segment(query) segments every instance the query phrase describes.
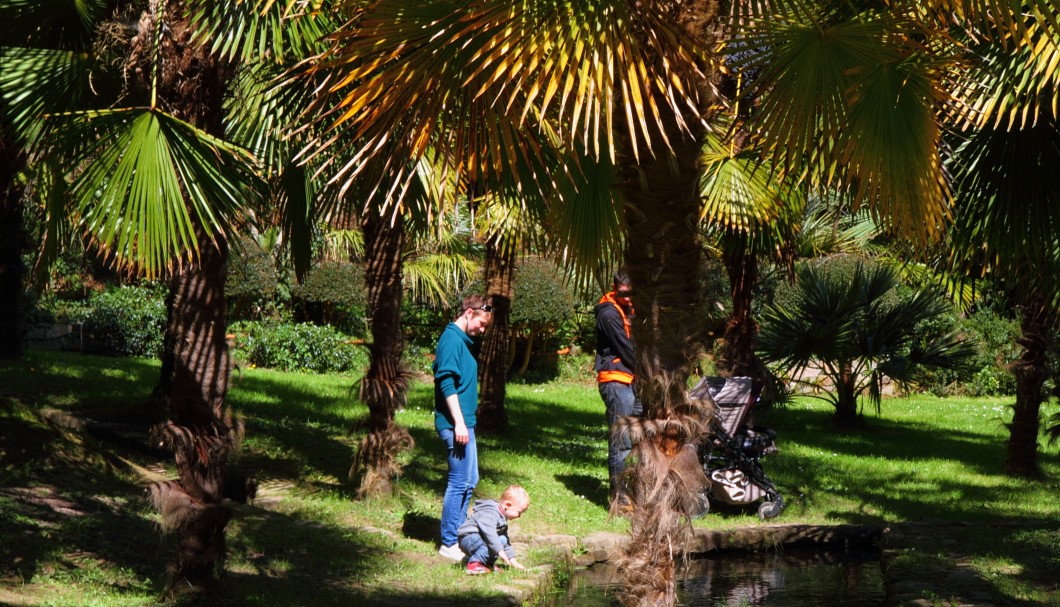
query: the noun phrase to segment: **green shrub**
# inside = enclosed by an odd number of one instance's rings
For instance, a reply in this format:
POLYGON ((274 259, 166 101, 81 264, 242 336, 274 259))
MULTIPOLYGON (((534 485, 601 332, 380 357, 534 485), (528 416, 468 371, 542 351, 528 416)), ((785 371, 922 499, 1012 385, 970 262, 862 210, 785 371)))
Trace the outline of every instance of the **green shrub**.
POLYGON ((229 301, 229 318, 234 320, 239 319, 255 320, 270 316, 278 304, 285 296, 286 289, 271 254, 263 249, 256 241, 248 237, 243 237, 232 248, 228 261, 225 293, 229 301))
POLYGON ((285 323, 266 321, 242 321, 230 325, 230 332, 235 335, 234 356, 255 366, 291 371, 306 371, 319 373, 355 371, 367 367, 369 360, 368 349, 350 337, 331 327, 302 323, 285 323))
POLYGON ((292 301, 296 319, 304 322, 333 325, 349 333, 363 336, 365 332, 364 316, 367 302, 363 268, 360 264, 332 261, 320 264, 311 269, 303 283, 292 288, 292 301))
POLYGON ((82 323, 83 347, 87 353, 115 356, 161 357, 166 318, 165 286, 149 287, 125 286, 107 290, 91 297, 83 317, 75 319, 82 323))
POLYGON ((1015 377, 1008 369, 1009 364, 1019 358, 1022 350, 1017 341, 1021 333, 1019 322, 1012 318, 1007 318, 991 309, 984 309, 976 312, 961 321, 960 326, 962 331, 977 344, 975 357, 972 364, 975 371, 971 378, 967 379, 962 393, 970 396, 1007 395, 1015 393, 1015 377))

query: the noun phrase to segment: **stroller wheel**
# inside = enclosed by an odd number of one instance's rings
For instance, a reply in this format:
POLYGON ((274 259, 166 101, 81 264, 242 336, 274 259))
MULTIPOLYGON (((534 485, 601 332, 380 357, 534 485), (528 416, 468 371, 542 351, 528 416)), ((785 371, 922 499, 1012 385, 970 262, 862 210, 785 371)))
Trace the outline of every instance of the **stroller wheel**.
POLYGON ((758 515, 761 520, 766 520, 774 518, 782 512, 784 508, 784 504, 782 500, 779 499, 775 502, 770 502, 768 501, 761 504, 758 509, 758 515))

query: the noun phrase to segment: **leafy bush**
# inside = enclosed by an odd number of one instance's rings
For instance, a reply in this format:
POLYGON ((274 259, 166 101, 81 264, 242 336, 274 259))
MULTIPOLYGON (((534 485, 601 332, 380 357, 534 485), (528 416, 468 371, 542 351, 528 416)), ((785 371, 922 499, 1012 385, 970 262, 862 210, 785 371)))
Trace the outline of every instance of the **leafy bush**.
POLYGON ((575 301, 566 286, 566 279, 562 271, 553 263, 542 258, 528 257, 520 263, 513 285, 514 294, 511 313, 511 324, 514 331, 528 331, 534 329, 556 328, 573 315, 575 301))
POLYGON ((302 323, 285 323, 266 321, 244 321, 231 324, 230 332, 236 335, 233 356, 253 365, 287 371, 306 371, 320 373, 353 371, 367 367, 369 360, 367 348, 356 343, 354 339, 331 327, 302 323))
POLYGON ((347 332, 363 336, 365 331, 364 318, 367 303, 363 268, 360 264, 332 261, 320 264, 311 269, 303 283, 292 288, 292 301, 295 309, 296 319, 307 322, 337 326, 347 332))
POLYGON ((1016 384, 1014 375, 1007 368, 1009 364, 1019 358, 1022 350, 1017 341, 1021 333, 1019 322, 1012 318, 1007 318, 993 310, 985 309, 976 312, 960 322, 961 329, 976 345, 976 354, 972 362, 972 368, 977 370, 973 375, 965 380, 964 388, 961 392, 970 396, 1007 395, 1015 393, 1016 384))
POLYGON ((246 237, 240 239, 229 256, 225 292, 229 300, 229 315, 231 319, 259 319, 269 315, 280 299, 285 299, 282 279, 271 254, 263 249, 255 240, 246 237))
POLYGON ((82 324, 84 350, 89 353, 114 356, 161 357, 166 318, 165 286, 151 287, 125 286, 107 290, 91 297, 83 317, 77 318, 82 324))

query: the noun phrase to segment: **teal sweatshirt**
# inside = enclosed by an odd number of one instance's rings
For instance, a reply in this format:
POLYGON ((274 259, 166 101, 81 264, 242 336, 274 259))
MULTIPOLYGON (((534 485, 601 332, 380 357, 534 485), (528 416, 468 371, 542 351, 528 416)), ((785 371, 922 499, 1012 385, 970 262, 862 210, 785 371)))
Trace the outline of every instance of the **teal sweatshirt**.
POLYGON ((478 403, 477 390, 477 362, 470 350, 472 339, 453 322, 447 325, 439 339, 432 368, 434 374, 435 396, 435 430, 454 429, 454 423, 445 400, 448 395, 457 394, 465 425, 469 428, 476 426, 476 412, 478 403))

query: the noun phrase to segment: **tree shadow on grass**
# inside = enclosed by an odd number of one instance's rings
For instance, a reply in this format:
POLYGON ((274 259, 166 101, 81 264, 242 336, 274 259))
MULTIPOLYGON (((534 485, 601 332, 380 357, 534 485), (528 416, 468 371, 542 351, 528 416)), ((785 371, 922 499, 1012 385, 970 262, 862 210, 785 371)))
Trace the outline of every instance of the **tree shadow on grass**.
POLYGON ((561 474, 554 477, 559 481, 573 494, 582 496, 592 503, 606 510, 610 507, 608 499, 609 484, 606 480, 584 474, 561 474))
POLYGON ((401 531, 403 536, 407 538, 430 543, 437 541, 439 535, 440 525, 440 517, 414 511, 408 511, 403 515, 401 531))
POLYGON ((875 511, 881 506, 900 520, 990 520, 998 515, 984 506, 1003 497, 1004 488, 967 483, 960 476, 921 478, 916 472, 916 461, 932 466, 957 464, 978 474, 996 478, 1003 484, 1023 484, 1000 473, 1000 464, 1004 458, 1004 439, 958 430, 946 431, 878 417, 869 418, 855 431, 837 432, 832 425, 830 411, 791 410, 776 411, 772 420, 780 452, 763 460, 763 466, 788 501, 789 509, 796 514, 801 505, 834 495, 863 504, 860 509, 845 508, 830 515, 851 523, 886 523, 875 511), (817 466, 807 467, 785 454, 785 442, 796 441, 805 448, 851 457, 861 461, 892 461, 905 463, 905 469, 896 472, 882 469, 877 473, 850 474, 839 462, 833 467, 827 458, 817 458, 817 466), (952 500, 940 500, 939 495, 960 496, 952 500))

